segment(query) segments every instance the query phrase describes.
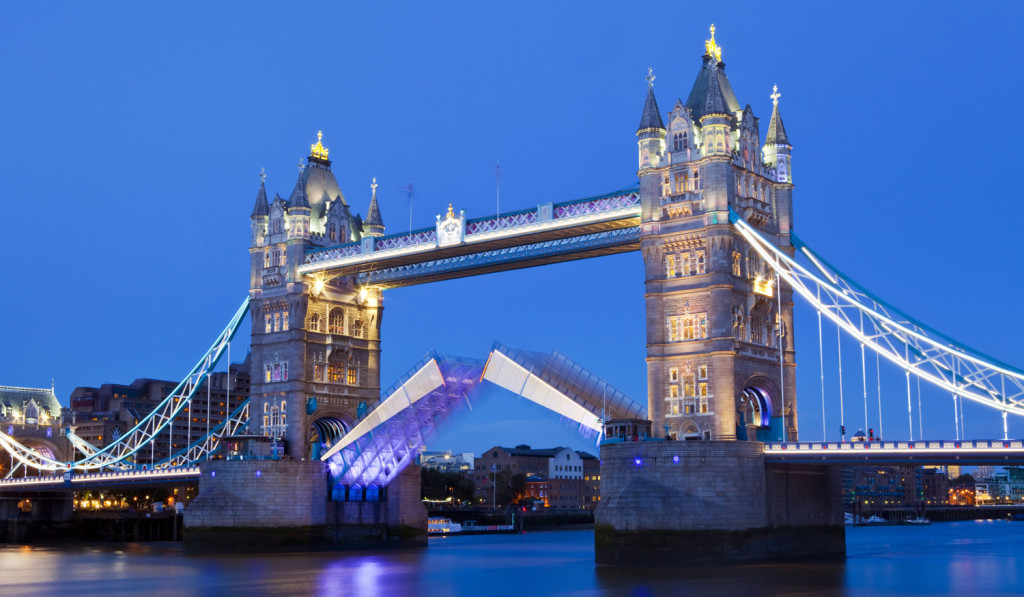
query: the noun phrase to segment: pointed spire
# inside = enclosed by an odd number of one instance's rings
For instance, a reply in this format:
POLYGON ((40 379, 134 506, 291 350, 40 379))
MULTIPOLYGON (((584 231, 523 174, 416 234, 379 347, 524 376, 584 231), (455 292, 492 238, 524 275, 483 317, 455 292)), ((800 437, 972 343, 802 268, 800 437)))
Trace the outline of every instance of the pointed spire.
POLYGON ((372 194, 371 200, 366 219, 363 222, 363 233, 369 236, 379 236, 383 235, 385 228, 380 212, 376 194, 378 186, 375 176, 371 185, 372 194))
POLYGON ((265 187, 265 181, 266 177, 265 170, 261 168, 259 177, 260 179, 260 185, 254 208, 251 216, 252 218, 261 217, 265 217, 269 215, 269 209, 265 187))
POLYGON ((649 129, 665 129, 653 91, 653 82, 655 78, 651 67, 646 78, 649 87, 643 110, 641 121, 637 132, 649 129))
POLYGON ((296 185, 289 199, 288 204, 288 208, 305 208, 309 210, 310 206, 305 189, 304 170, 304 166, 300 158, 298 169, 298 177, 296 185))
POLYGON ((713 70, 708 79, 707 91, 701 111, 702 117, 710 115, 729 115, 731 114, 724 96, 719 76, 713 70))
POLYGON ((778 92, 778 88, 776 84, 773 88, 773 92, 770 96, 773 101, 773 110, 766 136, 765 144, 782 145, 791 145, 786 134, 780 112, 778 106, 778 99, 782 96, 778 92))

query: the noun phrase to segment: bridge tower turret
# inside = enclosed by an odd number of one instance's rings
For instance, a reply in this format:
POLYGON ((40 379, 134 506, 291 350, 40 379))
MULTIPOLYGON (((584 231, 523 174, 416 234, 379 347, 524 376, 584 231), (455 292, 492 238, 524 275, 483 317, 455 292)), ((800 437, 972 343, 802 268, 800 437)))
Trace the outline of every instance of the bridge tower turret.
POLYGON ((263 175, 252 218, 250 310, 253 324, 251 340, 252 368, 250 432, 284 440, 290 458, 315 458, 322 443, 331 443, 354 424, 362 410, 372 408, 379 398, 380 317, 383 310, 380 289, 358 287, 353 277, 303 276, 296 271, 310 249, 353 243, 376 231, 368 228, 350 211, 330 167, 327 148, 323 146, 320 133, 287 201, 278 196, 268 205, 263 175))
POLYGON ((792 293, 788 287, 778 288, 775 276, 733 230, 729 222, 730 208, 790 252, 792 181, 788 178, 790 148, 776 107, 761 160, 758 124, 749 105, 741 109, 727 78, 712 26, 700 69, 686 102, 678 101, 668 116, 668 127, 660 126, 663 152, 657 155, 655 139, 662 117, 648 115, 648 106, 657 110, 650 85, 640 132, 640 189, 643 207, 641 249, 645 264, 647 327, 648 402, 655 435, 689 439, 795 439, 795 355, 792 344, 792 293))

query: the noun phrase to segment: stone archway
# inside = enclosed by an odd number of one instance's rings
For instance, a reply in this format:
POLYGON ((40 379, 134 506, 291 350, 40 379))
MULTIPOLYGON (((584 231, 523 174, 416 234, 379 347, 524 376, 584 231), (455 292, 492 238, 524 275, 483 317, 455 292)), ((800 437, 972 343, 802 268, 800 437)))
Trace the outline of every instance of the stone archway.
POLYGON ((335 443, 351 429, 352 423, 346 416, 338 414, 327 414, 312 420, 307 431, 307 456, 312 459, 316 459, 327 449, 335 443))
POLYGON ((737 409, 738 413, 737 422, 738 437, 749 440, 766 441, 781 439, 781 407, 778 400, 778 393, 774 383, 765 378, 757 377, 747 381, 739 395, 737 409))

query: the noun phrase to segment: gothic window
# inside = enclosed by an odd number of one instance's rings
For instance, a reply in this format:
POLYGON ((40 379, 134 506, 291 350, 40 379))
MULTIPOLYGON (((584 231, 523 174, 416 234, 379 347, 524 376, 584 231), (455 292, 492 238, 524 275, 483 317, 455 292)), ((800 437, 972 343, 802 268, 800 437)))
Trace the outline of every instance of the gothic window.
POLYGON ((668 317, 668 341, 677 341, 681 339, 680 320, 678 317, 668 317))
POLYGON ((264 252, 264 267, 267 268, 271 267, 271 259, 270 252, 266 252, 265 254, 264 252))
POLYGON ((288 316, 288 311, 283 311, 281 314, 281 323, 282 323, 281 327, 282 331, 286 331, 289 329, 288 316))
POLYGON ((676 276, 676 257, 673 253, 666 256, 666 273, 667 277, 672 278, 676 276))
POLYGON ((674 175, 675 179, 675 193, 682 193, 686 190, 685 187, 685 175, 682 173, 677 173, 674 175))
POLYGON ((679 372, 678 368, 671 368, 669 371, 669 381, 673 383, 678 382, 679 378, 679 372))
POLYGON ((361 320, 356 319, 351 321, 351 335, 355 337, 363 337, 363 324, 361 320))
POLYGON ((694 318, 691 316, 687 316, 682 318, 682 340, 694 340, 694 318))
POLYGON ((682 134, 682 147, 683 149, 688 148, 688 133, 684 131, 682 134))
POLYGON ((280 313, 274 313, 273 316, 273 331, 276 332, 280 330, 280 313))
POLYGON ((328 364, 328 377, 327 381, 331 383, 341 383, 342 377, 343 367, 337 364, 328 364))
POLYGON ((732 271, 733 275, 738 277, 741 276, 741 253, 734 251, 732 254, 732 271))
POLYGON ((281 232, 282 223, 280 219, 275 218, 272 222, 272 228, 273 234, 280 234, 281 232))
POLYGON ((313 313, 310 318, 309 330, 315 332, 319 332, 321 323, 321 317, 319 313, 313 313))
POLYGON ((679 396, 679 386, 675 384, 670 384, 669 389, 670 398, 678 398, 679 396))
POLYGON ((705 273, 705 258, 703 252, 697 252, 697 274, 699 275, 705 273))
POLYGON ((702 315, 698 317, 698 338, 708 338, 707 329, 707 320, 706 316, 702 315))
POLYGON ((270 383, 272 380, 272 364, 265 364, 265 377, 264 379, 265 383, 270 383))
POLYGON ((693 174, 693 185, 695 190, 699 190, 702 188, 700 184, 699 171, 694 169, 693 174))
POLYGON ((341 308, 336 308, 331 310, 329 314, 328 333, 333 334, 344 334, 344 312, 341 308))
POLYGON ((708 366, 705 364, 701 364, 698 369, 698 378, 705 381, 708 377, 708 366))
POLYGON ((268 312, 268 314, 265 314, 265 333, 270 333, 272 330, 271 316, 268 312))
POLYGON ((681 147, 681 136, 678 132, 673 135, 673 151, 678 151, 681 147))
POLYGON ((346 383, 349 385, 357 385, 358 381, 357 368, 354 366, 350 366, 347 370, 347 378, 346 383))
POLYGON ((689 276, 691 273, 691 258, 689 253, 684 253, 682 260, 682 276, 689 276))
POLYGON ((677 400, 672 400, 671 403, 671 414, 675 415, 679 415, 680 413, 680 408, 679 401, 677 400))
POLYGON ((316 363, 314 366, 314 381, 324 381, 325 368, 324 364, 320 363, 316 363))

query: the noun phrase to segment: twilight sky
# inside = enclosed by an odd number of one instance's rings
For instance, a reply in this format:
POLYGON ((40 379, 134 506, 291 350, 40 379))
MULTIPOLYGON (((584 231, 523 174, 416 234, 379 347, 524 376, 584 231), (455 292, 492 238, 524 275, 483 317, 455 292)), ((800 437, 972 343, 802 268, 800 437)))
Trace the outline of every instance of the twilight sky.
MULTIPOLYGON (((496 210, 495 161, 501 161, 501 211, 609 192, 636 183, 636 131, 646 90, 646 68, 654 67, 656 96, 664 113, 689 93, 712 22, 735 94, 768 126, 771 86, 779 84, 780 105, 793 150, 795 232, 831 262, 883 298, 971 347, 1022 366, 1020 178, 1024 121, 1014 109, 1024 87, 1018 66, 1024 55, 1020 26, 1024 4, 871 2, 697 3, 516 2, 261 4, 241 11, 226 3, 10 4, 0 22, 3 98, 0 102, 0 171, 9 262, 0 291, 0 385, 46 387, 52 379, 64 404, 74 387, 146 377, 180 379, 200 356, 248 292, 249 217, 263 166, 269 193, 289 195, 298 164, 322 128, 338 181, 353 210, 365 214, 374 176, 388 234, 409 229, 410 205, 402 188, 413 183, 412 226, 427 226, 450 202, 473 218, 496 210)), ((646 403, 642 258, 636 253, 387 291, 384 304, 382 385, 387 387, 428 350, 484 358, 493 340, 545 352, 557 349, 646 403)), ((496 444, 569 445, 593 451, 593 444, 554 417, 504 391, 490 391, 429 447, 478 452, 496 444)), ((822 432, 817 326, 813 311, 801 308, 796 325, 801 436, 818 440, 822 432)), ((906 393, 902 373, 883 370, 883 427, 887 438, 907 437, 906 393)), ((946 392, 924 392, 925 435, 953 437, 952 400, 946 392)), ((839 427, 834 328, 825 327, 825 379, 830 439, 839 427)), ((1002 437, 1001 417, 990 410, 966 405, 968 437, 1002 437)), ((864 421, 860 374, 845 373, 847 428, 856 429, 864 421)), ((844 370, 860 373, 859 350, 844 344, 844 370)), ((870 426, 879 427, 874 383, 868 390, 870 426)), ((1024 419, 1011 417, 1010 435, 1024 436, 1024 419)), ((231 356, 244 356, 247 327, 231 356)))

